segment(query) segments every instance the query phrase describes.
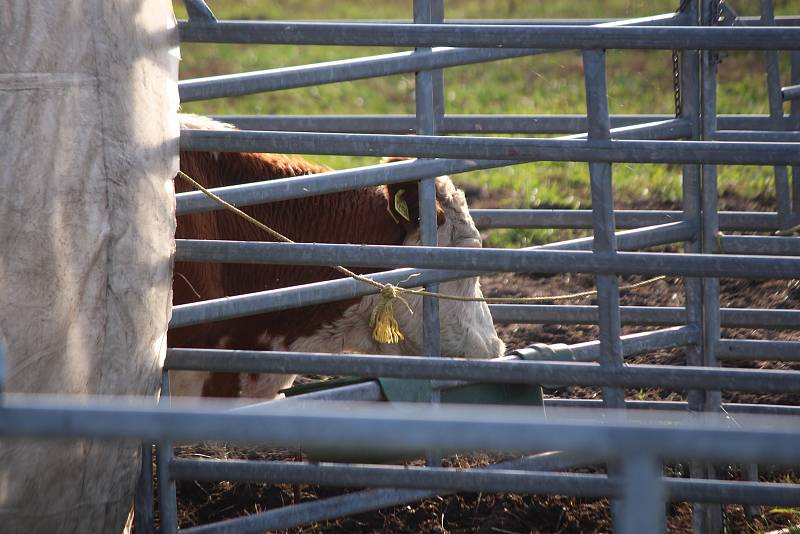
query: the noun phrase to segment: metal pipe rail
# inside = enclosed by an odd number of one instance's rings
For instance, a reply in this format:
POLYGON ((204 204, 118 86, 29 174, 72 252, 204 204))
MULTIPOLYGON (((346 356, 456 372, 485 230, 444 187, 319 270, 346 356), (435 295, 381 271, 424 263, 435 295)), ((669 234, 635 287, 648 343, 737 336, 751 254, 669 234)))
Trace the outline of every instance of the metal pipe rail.
MULTIPOLYGON (((597 306, 589 305, 520 305, 503 304, 489 306, 493 318, 496 323, 549 323, 572 324, 596 324, 598 320, 597 306)), ((721 308, 721 327, 729 328, 797 329, 800 324, 800 310, 732 308, 721 308)), ((670 326, 686 324, 686 309, 682 307, 630 306, 621 306, 621 323, 628 325, 670 326)))
MULTIPOLYGON (((620 336, 621 352, 623 357, 628 357, 658 350, 670 349, 690 345, 694 345, 700 342, 700 330, 692 326, 680 326, 656 331, 642 332, 620 336)), ((598 361, 603 356, 599 340, 594 340, 568 346, 572 361, 587 362, 598 361)), ((535 360, 538 353, 535 349, 521 348, 511 353, 523 358, 528 354, 535 360)))
POLYGON ((753 391, 791 393, 800 392, 800 382, 797 371, 730 369, 682 366, 627 365, 620 369, 607 369, 595 363, 571 362, 547 362, 508 360, 496 361, 417 357, 413 356, 339 355, 311 353, 239 351, 212 349, 169 349, 165 368, 172 370, 190 370, 261 373, 313 373, 335 375, 451 380, 527 384, 549 384, 624 387, 661 387, 679 390, 693 389, 753 391))
POLYGON ((719 242, 720 251, 729 254, 760 254, 786 256, 800 256, 800 241, 795 237, 761 236, 721 236, 719 242))
MULTIPOLYGON (((271 256, 276 253, 283 254, 282 250, 270 246, 278 243, 255 241, 241 241, 176 239, 175 261, 188 262, 211 262, 257 264, 280 262, 293 263, 293 260, 271 256)), ((695 235, 696 230, 691 224, 685 221, 620 232, 616 234, 620 250, 634 250, 691 240, 695 235)), ((587 237, 553 243, 536 247, 536 250, 591 250, 593 238, 587 237)), ((325 265, 332 265, 329 261, 325 265)))
MULTIPOLYGON (((401 466, 344 465, 321 462, 313 464, 271 461, 223 460, 206 459, 200 460, 177 458, 170 463, 169 470, 171 477, 178 480, 261 482, 373 488, 389 487, 414 489, 423 487, 450 492, 460 491, 485 492, 542 493, 588 497, 621 497, 620 481, 598 474, 552 473, 505 468, 497 466, 491 469, 462 469, 401 466)), ((730 482, 662 477, 667 490, 667 499, 676 502, 727 502, 792 506, 800 501, 800 486, 793 484, 760 484, 744 482, 730 482)))
MULTIPOLYGON (((773 415, 796 417, 800 416, 800 406, 765 404, 731 403, 721 403, 721 411, 728 414, 773 415)), ((547 413, 558 413, 557 410, 562 409, 572 410, 579 409, 598 409, 603 407, 601 399, 576 399, 550 398, 543 400, 547 413)), ((690 404, 684 401, 649 401, 627 400, 625 404, 626 409, 640 410, 675 411, 687 410, 692 411, 690 404)), ((347 400, 342 398, 333 400, 347 400)), ((295 398, 300 399, 300 395, 295 398)))
MULTIPOLYGON (((364 401, 375 402, 385 400, 379 382, 375 380, 369 380, 361 383, 316 391, 272 401, 261 402, 238 408, 234 411, 258 411, 263 404, 275 402, 284 402, 288 403, 312 401, 364 401)), ((723 413, 731 414, 766 415, 774 415, 800 417, 800 406, 736 403, 722 403, 721 408, 723 413)), ((572 411, 579 409, 603 409, 602 399, 544 398, 545 413, 556 417, 560 415, 559 409, 566 409, 572 411)), ((648 411, 685 411, 690 409, 689 403, 684 401, 653 401, 625 400, 625 409, 648 411)))
POLYGON ((800 341, 754 340, 728 339, 721 339, 718 345, 719 358, 723 360, 764 360, 787 361, 800 361, 800 341))
POLYGON ((182 20, 178 23, 179 37, 182 42, 193 42, 245 44, 270 44, 420 47, 537 48, 556 50, 571 49, 631 49, 746 50, 800 50, 800 30, 792 27, 688 27, 631 26, 513 25, 405 24, 381 23, 377 24, 273 21, 221 21, 211 24, 188 23, 182 20))
POLYGON ((480 159, 494 160, 499 158, 523 161, 545 160, 554 161, 709 164, 752 165, 800 165, 800 154, 795 143, 756 143, 699 141, 576 140, 524 138, 418 136, 226 130, 182 130, 180 137, 180 150, 235 152, 273 152, 306 154, 380 156, 387 154, 404 157, 480 159))
POLYGON ((796 100, 800 99, 800 85, 794 85, 781 88, 782 99, 786 101, 796 100))
MULTIPOLYGON (((618 252, 612 255, 601 255, 586 251, 477 249, 450 247, 386 247, 382 246, 267 243, 258 243, 283 255, 283 259, 263 258, 271 262, 316 265, 324 264, 363 265, 374 261, 377 266, 395 262, 400 265, 417 264, 445 268, 458 264, 469 271, 436 271, 417 269, 401 269, 373 274, 371 278, 381 283, 399 284, 404 287, 418 287, 432 281, 443 281, 475 276, 475 270, 557 273, 568 272, 728 277, 763 278, 800 278, 800 259, 783 257, 618 252), (420 275, 409 281, 410 274, 420 275)), ((376 293, 377 288, 350 278, 333 280, 175 306, 170 323, 172 328, 354 298, 376 293)))
POLYGON ((687 420, 684 414, 675 414, 677 422, 646 424, 626 422, 624 413, 609 411, 600 419, 595 411, 586 414, 591 420, 550 421, 526 408, 509 406, 497 411, 496 407, 443 405, 434 407, 421 405, 342 403, 276 403, 263 407, 259 414, 230 412, 237 403, 220 401, 177 408, 175 399, 169 407, 154 406, 152 402, 120 401, 108 397, 77 401, 69 397, 10 395, 0 408, 0 436, 77 438, 84 439, 133 439, 158 441, 217 440, 294 447, 301 442, 327 450, 396 451, 406 454, 433 448, 452 451, 498 450, 523 453, 553 450, 569 451, 599 459, 620 458, 644 449, 661 458, 693 457, 701 460, 793 464, 800 462, 800 449, 796 445, 800 432, 793 419, 759 416, 755 418, 739 417, 735 427, 724 417, 713 414, 699 414, 687 420))
MULTIPOLYGON (((368 133, 406 134, 415 132, 415 117, 410 115, 220 115, 212 117, 222 122, 231 123, 243 130, 266 130, 368 133)), ((502 133, 537 134, 575 134, 587 131, 587 119, 585 115, 518 115, 482 114, 460 115, 446 114, 441 119, 439 134, 479 134, 502 133)), ((772 130, 776 123, 768 115, 719 115, 718 123, 721 130, 759 131, 772 130)), ((658 122, 674 119, 673 115, 650 115, 633 114, 629 115, 610 115, 611 129, 637 124, 658 122)), ((786 117, 779 122, 781 130, 792 130, 792 125, 790 117, 786 117)))
MULTIPOLYGON (((191 528, 186 531, 191 533, 250 532, 257 533, 266 530, 279 530, 345 515, 382 508, 431 497, 443 493, 424 489, 377 489, 357 492, 313 502, 289 505, 277 509, 219 522, 214 524, 191 528)), ((576 467, 590 459, 588 458, 562 452, 550 452, 499 463, 479 470, 498 468, 523 469, 545 471, 561 470, 576 467)))
MULTIPOLYGON (((591 210, 551 209, 472 209, 470 212, 478 228, 482 229, 495 228, 545 228, 568 229, 591 229, 591 210)), ((758 231, 773 232, 779 229, 777 212, 726 212, 719 212, 720 220, 720 231, 758 231)), ((684 214, 679 211, 655 210, 615 210, 614 214, 617 228, 635 228, 675 222, 684 219, 684 214)))
MULTIPOLYGON (((179 82, 179 94, 182 102, 202 100, 226 96, 235 96, 354 80, 492 61, 547 53, 552 51, 545 49, 539 50, 533 49, 435 48, 327 62, 315 64, 236 74, 198 78, 179 82)), ((645 19, 607 23, 601 21, 600 26, 640 25, 646 23, 670 24, 681 22, 680 14, 668 14, 645 19)))
MULTIPOLYGON (((257 92, 278 90, 402 73, 420 71, 545 53, 549 50, 511 49, 496 50, 488 49, 466 49, 436 48, 376 56, 264 71, 187 80, 179 83, 179 90, 182 102, 226 96, 249 94, 257 92)), ((602 26, 610 25, 663 24, 679 23, 683 18, 678 14, 667 14, 659 16, 626 21, 598 22, 602 26)))
POLYGON ((445 269, 454 265, 479 271, 555 273, 568 272, 614 274, 664 274, 676 276, 701 276, 759 278, 800 278, 800 259, 789 257, 764 257, 749 255, 723 255, 646 252, 622 252, 604 254, 581 250, 547 250, 476 249, 465 247, 440 247, 258 242, 250 241, 221 241, 183 240, 179 261, 216 261, 232 263, 309 265, 313 266, 344 265, 371 268, 396 268, 419 264, 420 268, 445 269))
MULTIPOLYGON (((241 207, 262 202, 274 202, 295 198, 300 198, 364 187, 395 183, 411 179, 429 178, 444 174, 453 174, 512 165, 520 163, 512 160, 457 160, 437 159, 431 160, 399 161, 381 165, 376 165, 323 173, 215 188, 210 190, 227 201, 241 207)), ((682 119, 670 119, 651 123, 645 123, 623 126, 612 130, 612 135, 621 138, 670 139, 682 136, 689 124, 682 119)), ((176 194, 176 215, 183 215, 191 213, 221 209, 220 204, 199 191, 176 194)))

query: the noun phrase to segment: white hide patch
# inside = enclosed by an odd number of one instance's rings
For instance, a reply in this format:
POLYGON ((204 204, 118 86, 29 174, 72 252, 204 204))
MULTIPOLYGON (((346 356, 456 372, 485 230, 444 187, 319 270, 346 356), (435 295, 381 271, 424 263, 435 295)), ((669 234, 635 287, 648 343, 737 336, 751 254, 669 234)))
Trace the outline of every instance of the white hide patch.
POLYGON ((237 129, 234 125, 218 121, 202 115, 180 113, 178 114, 180 127, 184 129, 205 130, 233 130, 237 129))

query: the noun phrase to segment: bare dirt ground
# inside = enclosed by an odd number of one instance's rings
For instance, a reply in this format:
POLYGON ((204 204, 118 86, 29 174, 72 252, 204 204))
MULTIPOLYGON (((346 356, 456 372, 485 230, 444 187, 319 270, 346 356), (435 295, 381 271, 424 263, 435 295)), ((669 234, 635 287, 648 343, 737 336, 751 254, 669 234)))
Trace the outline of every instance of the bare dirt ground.
MULTIPOLYGON (((559 496, 468 493, 438 497, 379 511, 313 524, 289 531, 295 533, 412 533, 429 532, 513 534, 530 532, 553 533, 596 533, 612 531, 609 506, 605 499, 591 500, 559 496)), ((180 524, 185 527, 253 513, 291 504, 311 501, 355 490, 301 486, 250 484, 222 482, 180 482, 178 486, 180 524)), ((757 281, 724 279, 721 283, 722 306, 797 309, 800 305, 800 280, 757 281)), ((542 276, 530 274, 498 274, 481 278, 486 296, 553 295, 593 289, 593 278, 587 275, 542 276)), ((498 326, 499 333, 511 349, 535 342, 572 344, 597 338, 597 327, 586 325, 515 325, 498 326)), ((726 505, 727 532, 765 532, 799 522, 800 511, 763 507, 759 516, 747 519, 741 506, 726 505)), ((667 279, 622 295, 623 305, 679 306, 683 304, 683 288, 680 279, 667 279)), ((214 444, 185 447, 178 452, 182 456, 298 460, 297 454, 287 451, 247 450, 214 444)), ((755 339, 800 339, 800 331, 735 329, 723 331, 723 337, 755 339)), ((669 532, 691 532, 691 506, 687 503, 670 503, 667 512, 669 532)), ((764 395, 724 392, 724 401, 737 402, 800 404, 799 395, 764 395)), ((631 363, 685 365, 685 351, 676 348, 630 359, 631 363)), ((653 389, 627 392, 629 399, 683 400, 685 392, 653 389)), ((722 209, 770 209, 774 204, 767 199, 744 202, 732 196, 722 200, 722 209)), ((600 397, 599 388, 568 387, 549 391, 550 396, 578 398, 600 397)), ((796 472, 765 467, 761 471, 762 480, 799 482, 796 472)), ((448 458, 447 465, 462 467, 477 467, 491 462, 487 456, 448 458)), ((800 369, 798 364, 770 362, 741 362, 741 367, 800 369)), ((688 476, 688 468, 673 464, 666 469, 671 476, 688 476)), ((735 479, 740 475, 735 467, 729 467, 729 479, 735 479)), ((643 278, 632 277, 621 280, 621 284, 636 282, 643 278)), ((588 297, 572 303, 587 304, 595 302, 588 297)), ((602 468, 586 468, 578 472, 602 472, 602 468)), ((625 326, 623 333, 644 330, 625 326)), ((473 205, 480 204, 480 199, 473 199, 473 205)), ((646 206, 666 209, 670 206, 646 206)))

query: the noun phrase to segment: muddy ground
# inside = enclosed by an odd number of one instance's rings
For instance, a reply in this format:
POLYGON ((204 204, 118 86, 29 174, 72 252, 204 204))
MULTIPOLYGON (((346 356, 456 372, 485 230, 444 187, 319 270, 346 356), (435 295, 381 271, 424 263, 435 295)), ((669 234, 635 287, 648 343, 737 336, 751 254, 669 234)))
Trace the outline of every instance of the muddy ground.
MULTIPOLYGON (((314 524, 289 531, 293 533, 411 533, 430 532, 515 534, 531 532, 552 533, 591 533, 612 531, 608 501, 543 495, 483 494, 466 493, 439 497, 379 511, 314 524)), ((310 486, 268 485, 221 482, 180 482, 178 486, 179 512, 181 528, 341 494, 351 490, 310 486)), ((722 306, 797 309, 800 305, 800 280, 757 281, 725 279, 721 281, 722 306)), ((593 278, 587 275, 544 276, 528 274, 497 274, 481 278, 485 296, 518 296, 553 295, 593 289, 593 278)), ((535 342, 572 344, 597 338, 597 327, 588 325, 514 325, 499 325, 499 334, 512 349, 535 342)), ((756 533, 800 523, 800 509, 787 510, 765 507, 754 518, 746 518, 741 505, 727 505, 725 515, 728 532, 756 533)), ((624 293, 621 299, 623 305, 679 306, 683 304, 683 283, 677 279, 667 279, 640 289, 624 293)), ((298 459, 297 454, 287 451, 247 450, 218 445, 183 447, 178 455, 189 457, 298 459)), ((754 339, 779 339, 800 340, 800 331, 730 329, 723 331, 723 337, 754 339)), ((800 405, 799 395, 764 395, 724 392, 724 401, 800 405)), ((691 532, 691 506, 687 503, 668 504, 667 519, 670 532, 691 532)), ((677 349, 633 358, 630 363, 685 365, 685 351, 677 349)), ((685 392, 653 389, 626 392, 630 399, 685 400, 685 392)), ((549 395, 567 398, 592 398, 601 396, 598 388, 570 387, 547 391, 549 395)), ((722 198, 722 209, 772 209, 768 198, 745 202, 734 198, 722 198)), ((763 466, 762 480, 799 482, 795 472, 763 466)), ((490 463, 487 456, 459 457, 448 458, 445 464, 460 467, 475 467, 490 463)), ((798 364, 767 362, 737 362, 741 367, 800 369, 798 364)), ((673 476, 688 476, 687 466, 671 465, 666 471, 673 476)), ((739 478, 738 468, 732 466, 727 469, 729 479, 739 478)), ((592 296, 570 302, 577 304, 595 303, 592 296)), ((622 285, 640 281, 641 277, 627 277, 621 280, 622 285)), ((603 472, 600 467, 578 470, 582 472, 603 472)), ((624 327, 623 334, 645 329, 624 327)), ((473 199, 473 204, 481 205, 480 199, 473 199)), ((666 209, 671 206, 646 206, 666 209)))

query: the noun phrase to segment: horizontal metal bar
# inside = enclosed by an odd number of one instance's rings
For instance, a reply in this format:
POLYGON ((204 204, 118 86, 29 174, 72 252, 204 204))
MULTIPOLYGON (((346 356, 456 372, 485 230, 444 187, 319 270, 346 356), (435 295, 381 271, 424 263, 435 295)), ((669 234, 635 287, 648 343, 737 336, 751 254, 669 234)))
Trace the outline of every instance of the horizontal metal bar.
MULTIPOLYGON (((384 400, 380 384, 376 379, 358 384, 333 388, 295 396, 284 399, 253 404, 239 408, 233 411, 258 411, 262 405, 274 402, 298 402, 322 400, 380 401, 384 400)), ((794 406, 767 404, 723 403, 722 408, 724 413, 730 414, 800 416, 800 406, 794 406)), ((564 408, 570 410, 579 409, 604 409, 602 399, 550 398, 544 398, 545 412, 559 416, 558 409, 564 408)), ((628 400, 624 402, 626 409, 650 411, 654 410, 663 411, 688 411, 688 403, 684 401, 650 401, 628 400)))
POLYGON ((704 480, 696 479, 663 478, 668 501, 679 502, 734 503, 741 504, 767 504, 775 506, 795 506, 800 500, 800 485, 781 483, 762 483, 738 481, 704 480))
POLYGON ((397 156, 441 158, 489 159, 610 162, 757 165, 779 165, 800 164, 800 154, 795 143, 752 143, 705 141, 576 140, 529 138, 461 137, 356 134, 223 130, 193 130, 181 129, 180 150, 236 152, 270 152, 310 154, 379 156, 389 154, 397 156))
POLYGON ((613 274, 665 274, 677 276, 703 276, 757 278, 800 278, 800 259, 789 257, 766 257, 747 255, 715 255, 644 252, 597 253, 580 250, 524 250, 454 247, 438 247, 301 243, 279 243, 246 241, 200 240, 182 240, 178 261, 211 261, 229 263, 305 265, 313 266, 344 265, 370 268, 416 266, 443 269, 453 265, 481 271, 512 272, 537 272, 541 273, 570 272, 613 274))
MULTIPOLYGON (((377 380, 329 388, 298 395, 294 395, 268 402, 322 401, 371 401, 373 402, 385 400, 380 384, 377 380)), ((257 403, 232 410, 235 411, 252 411, 253 407, 257 407, 262 403, 257 403)))
POLYGON ((178 83, 181 102, 186 102, 291 89, 427 70, 492 61, 538 54, 548 51, 531 49, 506 49, 502 50, 437 48, 429 51, 413 52, 402 52, 350 59, 250 72, 183 80, 178 83))
POLYGON ((735 142, 742 141, 765 142, 800 142, 800 132, 794 131, 775 131, 743 130, 721 130, 715 132, 713 138, 719 141, 728 141, 735 142))
POLYGON ((95 398, 88 406, 85 399, 74 401, 65 396, 49 398, 15 395, 0 406, 0 436, 151 440, 156 441, 215 440, 293 447, 299 443, 333 451, 379 451, 388 449, 413 454, 432 449, 456 452, 463 451, 489 450, 523 453, 556 450, 584 453, 601 458, 621 458, 643 449, 661 458, 690 457, 699 460, 784 463, 789 464, 800 461, 800 449, 796 445, 800 430, 783 419, 761 416, 754 419, 738 418, 739 426, 731 427, 729 420, 709 413, 690 421, 644 424, 633 423, 609 411, 593 420, 553 421, 534 413, 527 407, 504 406, 501 410, 496 407, 444 405, 437 406, 372 403, 275 403, 256 414, 232 413, 226 410, 236 403, 219 401, 213 404, 214 408, 183 408, 154 406, 152 402, 116 401, 95 398))
MULTIPOLYGON (((695 238, 696 226, 687 221, 678 222, 633 229, 616 233, 617 249, 626 251, 643 249, 655 246, 677 243, 683 241, 689 241, 695 238)), ((592 250, 593 237, 587 237, 551 243, 539 246, 539 250, 592 250)))
MULTIPOLYGON (((589 305, 503 305, 489 305, 494 321, 498 323, 549 323, 572 324, 597 324, 598 320, 597 306, 589 305)), ((800 310, 741 309, 737 308, 721 308, 721 326, 727 328, 797 329, 800 324, 800 310)), ((633 306, 620 306, 622 324, 635 325, 666 326, 682 325, 686 323, 686 309, 681 307, 633 306)))
MULTIPOLYGON (((431 490, 409 489, 377 489, 356 492, 315 501, 285 506, 277 509, 192 528, 185 531, 193 534, 228 533, 233 534, 252 533, 257 534, 266 530, 281 530, 304 524, 314 523, 326 519, 392 506, 435 496, 439 493, 431 490)), ((508 461, 478 469, 507 468, 521 468, 545 471, 566 469, 578 466, 591 459, 561 452, 549 452, 517 460, 508 461)))
MULTIPOLYGON (((172 317, 169 324, 170 329, 218 320, 240 317, 273 311, 360 297, 375 293, 375 287, 347 278, 315 283, 252 294, 177 306, 173 307, 172 317)), ((410 284, 425 285, 432 282, 441 282, 476 276, 477 273, 468 271, 450 271, 420 270, 407 268, 369 275, 372 279, 384 284, 389 283, 403 287, 414 287, 410 284), (413 274, 413 282, 409 279, 413 274)))
MULTIPOLYGON (((510 323, 535 324, 557 323, 562 324, 597 324, 599 320, 598 309, 597 305, 534 305, 497 304, 489 306, 494 322, 504 324, 510 323)), ((621 324, 632 325, 674 326, 686 324, 686 311, 684 307, 632 306, 620 306, 621 324)))
MULTIPOLYGON (((682 326, 661 330, 623 335, 620 339, 622 346, 622 354, 626 357, 654 351, 668 349, 696 344, 700 341, 700 333, 697 328, 690 326, 682 326)), ((594 340, 569 346, 573 360, 586 362, 597 361, 601 358, 600 341, 594 340)), ((526 354, 536 355, 537 351, 525 348, 515 350, 512 354, 518 355, 524 358, 526 354)))
MULTIPOLYGON (((380 401, 385 400, 378 380, 371 380, 366 382, 359 384, 328 389, 268 402, 303 402, 308 400, 357 401, 380 401)), ((722 403, 723 413, 734 414, 752 414, 791 416, 795 417, 800 416, 800 406, 775 405, 736 403, 722 403)), ((551 413, 559 408, 576 409, 600 409, 604 408, 602 399, 580 399, 544 398, 545 409, 551 413)), ((625 409, 642 410, 677 411, 688 410, 688 403, 680 401, 649 401, 627 400, 625 404, 625 409)), ((257 411, 263 403, 258 403, 235 409, 237 411, 257 411)))
MULTIPOLYGON (((761 404, 731 403, 722 403, 723 413, 753 415, 774 415, 795 417, 800 416, 800 406, 796 406, 761 404)), ((603 399, 577 399, 551 398, 544 400, 545 408, 551 412, 562 408, 570 410, 579 409, 603 409, 603 399)), ((626 409, 650 411, 654 410, 665 411, 688 410, 689 406, 686 401, 648 401, 628 400, 624 403, 626 409)))
POLYGON ((784 101, 796 100, 800 99, 800 85, 795 85, 791 86, 783 87, 781 90, 782 97, 784 101))
MULTIPOLYGON (((500 468, 475 470, 408 466, 381 466, 323 463, 303 463, 205 459, 199 460, 177 458, 170 463, 170 474, 178 480, 261 482, 353 487, 365 487, 426 488, 449 491, 533 493, 593 497, 614 497, 620 494, 619 483, 600 474, 551 473, 500 468)), ((793 505, 800 501, 800 485, 791 484, 714 481, 663 477, 668 499, 677 502, 729 502, 753 504, 793 505)))
MULTIPOLYGON (((614 254, 599 254, 585 251, 481 249, 450 247, 399 247, 355 245, 297 244, 249 242, 235 242, 232 246, 248 252, 240 257, 252 259, 254 254, 270 253, 257 259, 264 262, 303 265, 334 264, 339 265, 384 265, 394 263, 402 265, 417 264, 445 268, 456 264, 466 269, 511 272, 590 272, 606 274, 631 274, 760 278, 800 278, 800 259, 783 257, 622 252, 614 254)), ((376 287, 349 278, 320 282, 174 306, 169 326, 173 328, 359 297, 378 292, 376 287)), ((442 281, 473 276, 475 271, 435 271, 419 269, 401 269, 369 275, 372 279, 382 283, 400 284, 405 287, 418 287, 433 281, 442 281), (411 274, 419 275, 409 280, 411 274)))
MULTIPOLYGON (((615 128, 609 131, 611 139, 634 140, 672 140, 687 137, 691 135, 691 124, 686 118, 675 118, 651 123, 634 124, 615 128)), ((563 137, 565 139, 588 139, 587 133, 583 132, 563 137)))
MULTIPOLYGON (((411 115, 221 115, 213 117, 217 120, 233 124, 244 130, 267 130, 404 134, 416 132, 415 116, 411 115)), ((493 115, 445 115, 441 120, 440 134, 487 133, 561 134, 573 134, 588 131, 586 115, 493 115)), ((722 130, 753 130, 762 131, 774 129, 776 125, 768 115, 720 115, 717 122, 722 130)), ((611 129, 637 124, 658 122, 674 119, 672 115, 610 115, 611 129)), ((784 130, 792 128, 789 117, 778 120, 779 127, 784 130)))
POLYGON ((702 27, 602 26, 506 25, 410 24, 331 23, 317 22, 262 21, 222 21, 212 24, 200 24, 181 21, 178 25, 180 40, 184 42, 208 42, 250 44, 340 45, 354 46, 431 47, 441 46, 495 48, 593 49, 790 50, 800 49, 800 32, 791 27, 702 27))
POLYGON ((732 254, 759 254, 789 256, 796 256, 800 255, 800 240, 795 237, 763 236, 720 236, 719 243, 722 252, 732 254))
MULTIPOLYGON (((654 351, 675 348, 699 343, 700 330, 692 326, 682 326, 666 329, 625 335, 620 337, 623 358, 654 351)), ((536 361, 557 361, 596 362, 602 359, 600 340, 591 341, 560 347, 552 353, 543 352, 539 344, 514 350, 504 357, 489 361, 513 361, 517 359, 536 361)), ((461 386, 467 382, 448 380, 443 381, 431 380, 432 387, 440 389, 461 386)))
MULTIPOLYGON (((470 212, 478 228, 546 228, 569 229, 592 229, 592 210, 552 209, 471 209, 470 212)), ((724 231, 774 231, 778 229, 778 217, 776 212, 720 212, 720 229, 724 231)), ((679 211, 649 210, 615 210, 614 215, 617 228, 635 228, 665 224, 682 220, 684 214, 679 211)))
MULTIPOLYGON (((210 240, 176 239, 175 261, 198 262, 251 263, 259 263, 284 260, 281 258, 264 259, 276 252, 267 242, 210 240)), ((689 222, 680 222, 620 232, 616 234, 619 250, 632 250, 690 240, 695 236, 695 229, 689 222)), ((537 247, 538 250, 592 250, 593 238, 587 237, 553 243, 537 247)))
MULTIPOLYGON (((240 207, 262 202, 275 202, 292 198, 300 198, 364 187, 394 183, 411 179, 418 179, 511 165, 519 163, 511 160, 459 160, 438 159, 432 160, 400 161, 382 165, 376 165, 304 176, 287 178, 215 188, 211 190, 223 199, 240 207)), ((640 124, 617 128, 613 132, 624 136, 646 134, 671 136, 682 132, 688 125, 681 118, 655 123, 640 124)), ((176 194, 176 215, 221 209, 220 204, 198 191, 176 194)))
MULTIPOLYGON (((800 361, 800 341, 764 340, 756 340, 722 339, 718 344, 718 358, 728 360, 765 360, 788 361, 800 361)), ((796 326, 800 329, 800 323, 796 326)))
MULTIPOLYGON (((523 49, 471 49, 435 48, 366 57, 243 73, 184 80, 178 84, 181 101, 186 102, 229 96, 235 96, 303 87, 426 70, 527 56, 550 52, 549 50, 523 49)), ((679 18, 674 13, 657 20, 663 23, 679 18)), ((640 24, 644 21, 631 21, 610 23, 614 25, 640 24)))
MULTIPOLYGON (((693 326, 682 326, 666 329, 625 335, 620 337, 623 358, 654 351, 670 349, 700 343, 700 330, 693 326)), ((599 340, 590 341, 561 347, 552 353, 543 353, 539 344, 534 344, 528 347, 515 350, 504 357, 489 361, 513 361, 517 359, 536 361, 558 361, 597 362, 602 360, 601 344, 599 340)), ((462 386, 468 383, 464 381, 442 380, 431 380, 431 386, 435 389, 443 389, 462 386)))
MULTIPOLYGON (((211 189, 219 197, 239 207, 313 196, 365 187, 394 183, 483 168, 482 163, 470 162, 459 160, 417 160, 415 161, 400 161, 384 164, 296 177, 275 179, 263 182, 249 183, 211 189)), ((199 191, 176 194, 176 216, 221 209, 220 204, 199 191)), ((508 162, 499 162, 501 166, 508 162)))
POLYGON ((416 356, 340 355, 308 353, 241 351, 210 349, 183 349, 173 348, 168 350, 165 368, 172 370, 190 370, 265 373, 292 373, 475 381, 505 383, 584 385, 630 387, 662 387, 680 390, 695 388, 709 390, 722 389, 769 392, 800 392, 800 382, 797 371, 754 370, 695 367, 629 365, 619 370, 605 369, 594 363, 521 361, 511 360, 497 361, 415 357, 416 356))
MULTIPOLYGON (((764 25, 764 22, 760 16, 738 16, 735 20, 735 25, 746 26, 760 26, 764 25)), ((800 16, 778 16, 774 17, 774 24, 770 24, 770 26, 796 26, 800 25, 800 16)))
POLYGON ((326 463, 311 464, 283 462, 261 462, 241 460, 203 460, 175 459, 170 464, 170 475, 179 480, 220 480, 285 483, 299 484, 304 483, 328 486, 363 487, 391 487, 415 489, 426 488, 450 491, 541 493, 596 497, 618 494, 616 484, 603 475, 562 473, 556 474, 501 469, 483 470, 460 470, 434 467, 345 465, 326 463))

